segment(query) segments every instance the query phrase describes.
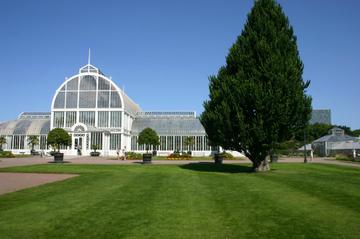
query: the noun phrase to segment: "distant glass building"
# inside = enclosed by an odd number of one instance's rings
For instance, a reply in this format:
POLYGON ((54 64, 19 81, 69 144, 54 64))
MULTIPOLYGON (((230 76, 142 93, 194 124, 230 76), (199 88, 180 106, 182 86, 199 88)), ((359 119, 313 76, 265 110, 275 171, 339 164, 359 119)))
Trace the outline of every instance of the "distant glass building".
POLYGON ((310 124, 320 123, 324 124, 328 124, 331 125, 331 110, 329 109, 319 109, 317 110, 313 110, 312 113, 310 121, 310 124))
POLYGON ((358 138, 346 135, 344 130, 336 127, 329 130, 328 134, 312 142, 312 147, 317 155, 322 156, 334 156, 337 154, 353 155, 354 152, 356 156, 360 151, 360 143, 358 142, 358 138))
POLYGON ((102 155, 116 155, 117 149, 125 149, 129 151, 144 151, 144 146, 137 143, 138 134, 146 127, 154 129, 160 137, 160 144, 156 149, 160 155, 166 155, 178 150, 183 151, 192 150, 194 155, 209 155, 211 151, 204 128, 194 112, 145 112, 132 100, 109 78, 89 62, 88 64, 81 68, 77 74, 65 80, 55 92, 51 105, 51 112, 26 112, 19 115, 18 119, 0 123, 0 136, 5 136, 7 143, 3 145, 3 149, 12 151, 16 153, 30 153, 30 147, 26 141, 31 134, 39 136, 40 143, 34 148, 38 150, 51 150, 46 146, 47 134, 52 128, 64 128, 72 137, 72 145, 61 151, 68 155, 77 155, 77 149, 81 149, 83 155, 90 155, 92 145, 98 145, 102 155), (195 145, 187 146, 184 142, 187 137, 194 138, 195 145))

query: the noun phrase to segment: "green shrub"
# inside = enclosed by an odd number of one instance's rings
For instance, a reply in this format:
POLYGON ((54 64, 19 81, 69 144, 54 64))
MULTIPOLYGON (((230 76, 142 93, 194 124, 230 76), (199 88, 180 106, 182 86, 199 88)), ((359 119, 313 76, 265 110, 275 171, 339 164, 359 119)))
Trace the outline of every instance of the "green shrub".
POLYGON ((229 153, 223 152, 222 154, 223 158, 229 160, 229 159, 233 159, 234 158, 233 155, 232 155, 229 153))
POLYGON ((344 154, 337 154, 336 156, 336 160, 343 161, 351 161, 354 160, 350 157, 344 154))
POLYGON ((168 160, 170 158, 180 158, 180 153, 176 152, 173 153, 167 156, 168 160))
POLYGON ((0 158, 13 158, 16 156, 14 155, 13 155, 11 151, 4 151, 0 152, 0 158))
POLYGON ((127 152, 126 154, 126 158, 131 160, 142 159, 142 154, 133 152, 127 152))
POLYGON ((181 158, 185 158, 188 159, 192 158, 191 154, 187 153, 183 153, 181 156, 181 158))

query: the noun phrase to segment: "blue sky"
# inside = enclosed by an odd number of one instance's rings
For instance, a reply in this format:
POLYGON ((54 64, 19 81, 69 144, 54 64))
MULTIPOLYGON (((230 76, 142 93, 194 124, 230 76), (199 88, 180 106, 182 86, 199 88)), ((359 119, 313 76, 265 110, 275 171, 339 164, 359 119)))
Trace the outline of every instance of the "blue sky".
MULTIPOLYGON (((0 21, 0 69, 2 73, 0 78, 2 105, 0 112, 0 121, 14 119, 21 111, 49 111, 53 94, 66 77, 76 74, 81 66, 87 63, 88 47, 92 52, 92 63, 113 79, 120 88, 124 87, 127 94, 145 110, 194 110, 199 114, 203 111, 202 103, 208 96, 208 76, 216 73, 219 67, 224 64, 228 50, 242 31, 247 15, 253 4, 253 0, 223 1, 219 0, 147 1, 89 1, 38 1, 1 0, 0 21)), ((279 0, 295 31, 298 38, 298 46, 304 65, 304 79, 312 81, 308 92, 313 98, 313 108, 328 108, 332 109, 332 120, 334 124, 348 125, 354 129, 360 127, 359 95, 360 83, 359 71, 360 67, 360 1, 354 0, 301 0, 279 0)))

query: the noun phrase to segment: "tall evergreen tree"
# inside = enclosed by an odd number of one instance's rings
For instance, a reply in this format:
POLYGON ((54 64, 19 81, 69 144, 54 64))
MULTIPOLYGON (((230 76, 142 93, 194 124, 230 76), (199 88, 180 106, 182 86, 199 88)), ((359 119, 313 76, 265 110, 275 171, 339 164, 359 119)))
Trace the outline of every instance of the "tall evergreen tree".
POLYGON ((226 149, 234 150, 242 152, 251 160, 255 171, 264 171, 270 169, 265 159, 277 146, 281 142, 290 138, 297 130, 305 128, 310 118, 311 108, 311 97, 306 95, 306 90, 310 82, 304 82, 302 78, 303 70, 303 65, 297 48, 296 37, 291 26, 280 5, 274 0, 256 0, 241 34, 230 49, 225 66, 221 67, 217 75, 209 78, 210 99, 204 102, 204 111, 200 118, 208 135, 210 141, 226 149))

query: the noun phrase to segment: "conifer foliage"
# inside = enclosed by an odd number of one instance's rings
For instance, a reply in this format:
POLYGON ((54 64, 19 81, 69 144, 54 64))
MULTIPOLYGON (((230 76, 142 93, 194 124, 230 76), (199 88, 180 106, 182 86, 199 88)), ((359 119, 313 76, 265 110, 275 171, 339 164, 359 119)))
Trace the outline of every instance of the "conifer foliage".
POLYGON ((302 77, 303 71, 303 65, 297 47, 297 40, 292 27, 279 4, 274 0, 257 0, 248 16, 247 21, 241 34, 235 43, 230 49, 224 66, 220 68, 216 76, 210 76, 209 81, 210 99, 204 102, 204 111, 200 118, 211 142, 226 149, 243 152, 252 162, 255 171, 262 171, 270 169, 265 159, 275 148, 277 144, 292 137, 295 132, 305 128, 310 118, 311 110, 311 97, 305 94, 310 82, 304 82, 302 77))

